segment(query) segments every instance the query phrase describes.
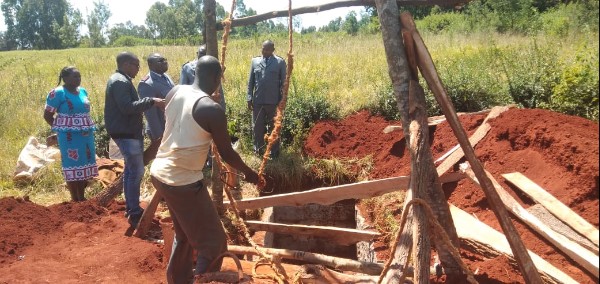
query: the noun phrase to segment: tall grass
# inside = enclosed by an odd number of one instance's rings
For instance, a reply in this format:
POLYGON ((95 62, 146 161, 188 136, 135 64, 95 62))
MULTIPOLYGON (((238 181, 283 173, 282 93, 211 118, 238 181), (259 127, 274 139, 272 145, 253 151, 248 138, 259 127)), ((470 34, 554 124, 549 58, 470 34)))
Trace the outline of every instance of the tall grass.
MULTIPOLYGON (((598 78, 598 35, 593 33, 573 35, 567 40, 552 36, 529 38, 491 33, 466 34, 422 32, 423 36, 450 95, 460 111, 477 110, 495 105, 514 102, 509 81, 523 83, 512 90, 533 85, 540 94, 550 94, 546 107, 553 108, 554 96, 558 94, 568 97, 570 88, 582 75, 597 86, 598 78), (531 70, 540 66, 549 70, 531 70), (545 88, 539 92, 536 84, 545 88)), ((24 190, 34 192, 42 190, 36 184, 17 188, 11 180, 18 155, 29 136, 44 137, 49 133, 49 127, 42 118, 46 93, 57 84, 58 72, 65 65, 75 65, 82 73, 82 84, 89 92, 92 105, 92 115, 101 124, 106 80, 116 68, 115 57, 121 51, 128 50, 138 55, 142 61, 140 73, 134 80, 135 85, 148 71, 144 57, 153 52, 160 52, 169 60, 170 68, 168 72, 175 81, 179 80, 181 65, 194 58, 196 46, 142 46, 128 48, 75 49, 55 51, 13 51, 0 53, 0 118, 0 196, 11 195, 24 190)), ((381 35, 360 35, 355 37, 339 34, 297 34, 294 38, 294 68, 286 120, 288 140, 285 147, 297 154, 306 131, 317 119, 338 118, 365 108, 398 118, 390 86, 381 35)), ((270 35, 245 39, 231 39, 228 46, 224 86, 231 132, 242 139, 242 151, 248 150, 250 141, 250 114, 246 108, 245 98, 250 59, 260 55, 261 42, 269 37, 276 43, 276 53, 286 59, 288 47, 286 36, 270 35)), ((43 183, 44 191, 53 186, 60 191, 62 179, 58 170, 49 182, 43 183)), ((597 102, 598 93, 596 86, 595 94, 592 88, 580 88, 595 97, 597 102)), ((431 115, 439 112, 429 95, 431 115)))

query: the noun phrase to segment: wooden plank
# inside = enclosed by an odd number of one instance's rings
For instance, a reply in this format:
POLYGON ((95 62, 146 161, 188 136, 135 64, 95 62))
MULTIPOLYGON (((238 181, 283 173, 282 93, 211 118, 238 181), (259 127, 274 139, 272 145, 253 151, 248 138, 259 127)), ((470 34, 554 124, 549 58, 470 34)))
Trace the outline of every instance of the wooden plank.
MULTIPOLYGON (((440 124, 446 120, 445 116, 442 115, 440 116, 427 117, 428 126, 435 126, 440 124)), ((402 126, 398 125, 389 125, 384 128, 383 133, 387 134, 393 132, 393 131, 402 130, 402 126)), ((457 114, 458 116, 465 115, 470 115, 485 114, 490 112, 492 110, 488 109, 486 110, 482 110, 482 111, 466 113, 464 112, 460 112, 457 114)))
MULTIPOLYGON (((359 199, 368 198, 381 195, 399 190, 406 190, 410 178, 405 176, 396 177, 366 181, 351 184, 329 187, 324 187, 302 192, 298 192, 262 197, 250 198, 237 200, 236 203, 239 210, 254 209, 276 206, 300 206, 312 203, 314 204, 329 205, 341 200, 350 199, 359 199)), ((439 178, 442 183, 450 182, 454 182, 464 178, 464 175, 452 173, 439 178)), ((223 205, 229 206, 229 201, 225 201, 223 205)))
POLYGON ((542 283, 539 273, 536 270, 519 235, 511 221, 509 216, 491 182, 484 172, 483 166, 478 159, 465 131, 459 120, 454 107, 440 79, 435 66, 427 48, 416 28, 414 21, 409 13, 402 13, 400 18, 403 26, 412 32, 413 37, 418 56, 418 67, 447 119, 464 152, 467 159, 473 167, 474 172, 481 182, 482 188, 492 209, 508 239, 519 266, 524 278, 527 283, 542 283))
POLYGON ((163 199, 158 191, 155 191, 150 202, 145 209, 141 217, 136 229, 134 236, 140 238, 144 238, 146 235, 149 229, 159 203, 163 199))
POLYGON ((599 244, 599 230, 592 225, 551 194, 522 174, 523 173, 516 172, 502 175, 505 179, 520 189, 538 203, 545 207, 550 212, 566 224, 594 243, 597 247, 599 244))
POLYGON ((258 221, 246 221, 246 223, 250 229, 257 231, 265 231, 282 234, 293 235, 306 235, 330 239, 339 244, 344 245, 350 245, 355 244, 360 241, 369 241, 382 235, 377 232, 345 228, 326 226, 312 226, 292 224, 273 223, 258 221))
MULTIPOLYGON (((510 109, 513 106, 496 106, 498 107, 493 107, 487 116, 482 123, 469 139, 468 139, 471 146, 474 147, 487 135, 491 128, 489 121, 497 117, 502 113, 510 109)), ((460 144, 458 144, 445 154, 439 160, 444 160, 437 168, 438 174, 441 175, 449 170, 457 163, 461 160, 464 155, 464 151, 460 148, 460 144)))
MULTIPOLYGON (((260 248, 268 254, 280 257, 283 259, 296 260, 302 261, 315 264, 319 264, 343 271, 350 271, 364 273, 370 275, 380 275, 384 265, 376 263, 359 261, 320 254, 294 250, 269 248, 260 248)), ((258 253, 255 248, 242 246, 228 245, 228 251, 235 254, 258 255, 258 253)))
MULTIPOLYGON (((495 251, 499 254, 503 254, 508 256, 514 260, 511 248, 504 235, 482 222, 478 220, 470 214, 451 204, 450 208, 457 230, 460 239, 469 241, 473 241, 483 245, 488 248, 495 251)), ((546 282, 572 284, 579 283, 551 264, 546 261, 538 255, 528 250, 528 252, 537 270, 542 274, 542 277, 546 282)))
POLYGON ((526 210, 539 219, 553 230, 556 232, 565 236, 597 255, 600 253, 598 247, 594 245, 591 241, 586 238, 578 233, 559 219, 554 215, 548 211, 545 207, 540 204, 536 204, 532 206, 529 206, 526 210))
MULTIPOLYGON (((598 257, 592 252, 562 235, 557 233, 542 222, 536 217, 522 207, 495 179, 489 172, 485 172, 490 180, 491 180, 505 207, 513 213, 518 218, 564 253, 570 258, 579 264, 598 279, 600 266, 598 257)), ((471 180, 478 184, 478 179, 465 163, 461 168, 471 180)))

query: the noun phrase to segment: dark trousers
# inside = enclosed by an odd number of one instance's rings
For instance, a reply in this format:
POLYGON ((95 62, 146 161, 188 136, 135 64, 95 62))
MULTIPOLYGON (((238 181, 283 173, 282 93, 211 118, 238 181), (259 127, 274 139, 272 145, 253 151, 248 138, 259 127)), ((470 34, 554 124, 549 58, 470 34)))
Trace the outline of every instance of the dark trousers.
POLYGON ((222 259, 215 263, 211 270, 207 271, 208 267, 218 256, 227 251, 227 244, 225 232, 222 226, 218 213, 206 188, 201 181, 192 184, 181 186, 169 186, 152 177, 152 182, 154 186, 167 203, 173 222, 175 233, 173 247, 167 268, 167 280, 169 284, 189 283, 193 282, 193 263, 192 258, 193 250, 197 251, 196 269, 195 274, 219 271, 222 263, 222 259))
MULTIPOLYGON (((274 120, 276 113, 277 105, 267 105, 255 104, 253 107, 252 123, 253 131, 253 141, 254 151, 261 154, 265 152, 266 146, 265 134, 270 134, 274 127, 274 120)), ((270 156, 277 156, 279 153, 279 149, 280 145, 279 138, 272 146, 270 156)))

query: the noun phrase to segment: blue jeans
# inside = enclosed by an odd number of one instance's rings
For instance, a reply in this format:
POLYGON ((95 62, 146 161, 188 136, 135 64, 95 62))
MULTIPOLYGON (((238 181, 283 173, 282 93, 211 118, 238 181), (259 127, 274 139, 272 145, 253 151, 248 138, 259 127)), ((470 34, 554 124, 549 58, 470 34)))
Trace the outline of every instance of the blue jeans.
POLYGON ((124 159, 123 185, 126 204, 126 214, 129 216, 134 216, 141 215, 142 209, 139 204, 141 180, 142 180, 144 174, 143 149, 143 139, 114 139, 124 159))

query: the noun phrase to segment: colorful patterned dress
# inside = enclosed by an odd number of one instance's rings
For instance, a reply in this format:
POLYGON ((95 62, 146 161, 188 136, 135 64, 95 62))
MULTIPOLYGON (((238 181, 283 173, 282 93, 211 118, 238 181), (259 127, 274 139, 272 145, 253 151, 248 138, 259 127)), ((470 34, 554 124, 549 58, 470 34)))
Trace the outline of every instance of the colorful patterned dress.
POLYGON ((87 180, 98 175, 95 154, 94 132, 96 128, 95 124, 90 116, 90 105, 87 92, 84 88, 78 88, 78 94, 73 94, 60 85, 48 93, 45 110, 52 113, 57 113, 52 126, 52 131, 56 132, 58 137, 58 142, 61 154, 63 174, 67 182, 76 181, 87 180))

